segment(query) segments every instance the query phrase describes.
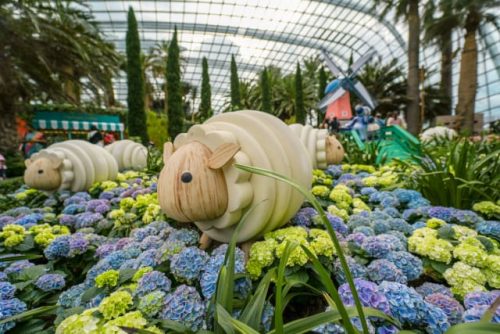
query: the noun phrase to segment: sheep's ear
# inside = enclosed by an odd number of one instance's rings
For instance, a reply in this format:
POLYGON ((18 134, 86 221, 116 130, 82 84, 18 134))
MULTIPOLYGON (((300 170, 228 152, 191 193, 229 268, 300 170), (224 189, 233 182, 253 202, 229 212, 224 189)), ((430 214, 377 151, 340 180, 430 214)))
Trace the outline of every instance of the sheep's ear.
POLYGON ((64 160, 60 158, 53 154, 50 154, 48 157, 48 158, 50 161, 52 168, 57 169, 62 165, 63 161, 64 160))
POLYGON ((28 167, 29 167, 32 162, 32 160, 30 159, 26 159, 24 162, 25 166, 28 167))
POLYGON ((163 151, 163 161, 165 165, 167 161, 173 153, 174 151, 174 147, 172 143, 173 142, 167 142, 164 144, 163 151))
POLYGON ((239 145, 232 143, 227 143, 221 145, 213 152, 208 161, 208 167, 212 169, 217 169, 221 168, 231 160, 234 156, 240 149, 239 145))

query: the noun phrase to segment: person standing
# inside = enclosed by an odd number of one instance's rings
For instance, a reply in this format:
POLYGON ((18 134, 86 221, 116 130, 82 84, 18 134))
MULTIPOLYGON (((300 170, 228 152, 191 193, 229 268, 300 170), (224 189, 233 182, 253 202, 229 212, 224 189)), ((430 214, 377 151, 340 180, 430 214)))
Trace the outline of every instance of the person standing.
POLYGON ((100 146, 104 146, 103 140, 103 136, 101 132, 99 131, 95 125, 92 125, 90 129, 90 131, 87 136, 87 139, 90 143, 99 145, 100 146))
POLYGON ((393 114, 388 118, 387 122, 387 126, 396 125, 400 126, 401 128, 406 129, 407 126, 405 121, 399 116, 399 112, 395 111, 397 112, 393 112, 393 114))
POLYGON ((337 117, 331 117, 326 121, 327 125, 328 131, 330 135, 333 134, 338 133, 340 128, 340 124, 337 118, 337 117))

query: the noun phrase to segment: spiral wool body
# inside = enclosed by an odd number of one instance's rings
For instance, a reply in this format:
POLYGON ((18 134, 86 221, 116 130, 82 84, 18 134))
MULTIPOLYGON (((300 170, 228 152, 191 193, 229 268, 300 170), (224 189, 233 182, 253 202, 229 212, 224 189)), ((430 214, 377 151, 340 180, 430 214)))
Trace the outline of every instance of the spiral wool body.
POLYGON ((285 224, 297 211, 303 202, 303 196, 289 185, 271 178, 249 173, 236 168, 230 162, 273 170, 290 178, 305 188, 309 188, 312 165, 308 152, 300 140, 288 126, 277 118, 266 113, 255 111, 239 111, 216 115, 202 124, 191 127, 188 132, 177 136, 171 148, 171 155, 164 158, 165 166, 160 175, 158 186, 158 194, 160 205, 167 215, 184 222, 194 221, 198 228, 212 239, 222 242, 228 242, 241 218, 247 214, 238 236, 238 242, 248 241, 285 224), (207 212, 214 207, 216 202, 222 209, 215 212, 207 212), (194 193, 195 188, 203 190, 194 193), (199 204, 206 202, 206 206, 199 204))
POLYGON ((117 161, 119 170, 134 169, 142 169, 146 167, 147 163, 147 155, 148 153, 147 148, 140 144, 130 140, 121 140, 113 143, 109 145, 105 146, 106 151, 112 154, 116 161, 117 161))
POLYGON ((59 190, 82 191, 88 189, 96 182, 116 179, 119 170, 123 168, 143 168, 145 164, 142 157, 145 153, 136 146, 140 145, 146 151, 145 147, 128 140, 116 142, 114 148, 120 147, 120 150, 111 148, 111 152, 100 146, 81 140, 70 140, 53 144, 37 153, 24 162, 27 167, 24 177, 25 183, 33 188, 50 192, 59 190))

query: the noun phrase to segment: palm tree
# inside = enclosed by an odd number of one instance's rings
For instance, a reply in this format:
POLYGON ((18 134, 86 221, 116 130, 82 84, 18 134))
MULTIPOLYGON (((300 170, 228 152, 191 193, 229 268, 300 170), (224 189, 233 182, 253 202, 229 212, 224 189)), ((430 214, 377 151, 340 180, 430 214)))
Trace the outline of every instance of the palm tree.
POLYGON ((9 0, 3 2, 0 8, 0 76, 0 145, 4 151, 13 151, 17 149, 16 116, 30 101, 37 99, 47 101, 75 101, 76 96, 71 97, 63 87, 70 81, 81 90, 93 91, 106 90, 101 73, 114 74, 118 72, 121 58, 109 43, 104 42, 88 11, 82 10, 86 5, 79 0, 61 2, 33 1, 19 1, 9 0))
POLYGON ((419 4, 419 0, 375 0, 375 6, 383 6, 382 17, 394 8, 395 20, 404 19, 408 24, 409 31, 408 40, 408 66, 407 93, 408 100, 406 117, 408 122, 408 129, 411 133, 416 134, 420 133, 421 127, 419 105, 419 61, 420 27, 419 4))

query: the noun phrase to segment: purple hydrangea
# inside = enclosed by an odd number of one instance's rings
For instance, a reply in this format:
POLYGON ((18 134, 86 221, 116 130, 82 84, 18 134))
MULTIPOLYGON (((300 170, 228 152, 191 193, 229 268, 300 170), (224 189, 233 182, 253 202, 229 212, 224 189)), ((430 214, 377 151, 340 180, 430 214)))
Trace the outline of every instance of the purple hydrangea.
POLYGON ((16 287, 8 282, 0 282, 0 299, 1 301, 13 298, 16 290, 16 287))
POLYGON ((11 216, 0 216, 0 229, 2 229, 5 225, 12 224, 14 222, 15 218, 11 216))
POLYGON ((383 208, 387 208, 391 207, 394 208, 399 206, 400 204, 397 198, 392 196, 385 196, 381 198, 380 202, 380 206, 383 208))
POLYGON ((377 189, 373 187, 364 187, 360 189, 360 194, 364 196, 370 196, 372 194, 377 192, 377 189))
POLYGON ((141 249, 144 250, 154 249, 156 250, 160 248, 163 245, 164 241, 159 236, 153 235, 151 236, 145 237, 141 243, 141 249))
POLYGON ((115 247, 116 250, 120 250, 131 244, 134 240, 131 238, 127 237, 125 238, 121 238, 116 242, 115 247))
POLYGON ((35 286, 40 289, 46 292, 60 290, 64 288, 66 283, 64 278, 65 277, 59 274, 45 274, 41 276, 40 276, 35 283, 35 286))
POLYGON ((467 294, 464 299, 464 305, 466 309, 469 309, 478 306, 490 306, 500 295, 500 290, 492 290, 494 291, 476 292, 472 292, 467 294))
POLYGON ((378 219, 373 221, 371 226, 376 235, 381 234, 388 232, 390 230, 390 226, 388 222, 385 220, 378 219))
POLYGON ((457 300, 452 297, 439 293, 434 293, 436 294, 431 294, 425 297, 425 301, 438 307, 443 310, 447 317, 450 324, 453 325, 461 322, 462 317, 464 312, 464 308, 457 300))
MULTIPOLYGON (((13 299, 3 300, 0 304, 0 320, 2 320, 13 316, 26 311, 27 307, 25 303, 20 300, 16 298, 11 298, 13 299)), ((11 329, 15 326, 15 321, 11 321, 0 325, 0 333, 4 333, 11 329)))
MULTIPOLYGON (((329 213, 326 213, 327 218, 330 224, 334 230, 335 231, 343 236, 345 236, 349 233, 349 229, 347 226, 340 217, 338 217, 329 213)), ((313 218, 314 223, 317 225, 322 225, 321 219, 319 215, 315 215, 313 218)))
MULTIPOLYGON (((371 307, 379 310, 388 315, 391 315, 390 310, 389 303, 385 295, 378 291, 378 287, 375 283, 361 279, 357 278, 353 280, 359 297, 359 298, 363 306, 367 307, 371 307)), ((338 291, 343 303, 349 306, 353 306, 355 305, 353 296, 350 288, 348 284, 344 283, 339 287, 338 291)))
MULTIPOLYGON (((354 258, 347 256, 346 258, 347 264, 353 277, 353 278, 366 279, 368 278, 368 274, 366 268, 361 264, 357 262, 354 258)), ((334 263, 334 271, 336 280, 339 284, 343 284, 347 282, 344 271, 338 258, 334 263)))
POLYGON ((99 258, 103 258, 115 251, 115 244, 109 243, 105 243, 107 244, 103 244, 96 249, 95 255, 99 257, 99 258))
POLYGON ((500 222, 498 221, 484 221, 482 222, 481 222, 476 225, 476 229, 479 233, 495 239, 500 242, 500 222))
POLYGON ((84 212, 86 208, 85 205, 86 204, 70 204, 66 206, 65 207, 62 212, 64 214, 71 215, 75 215, 84 212))
MULTIPOLYGON (((463 315, 463 321, 467 323, 470 322, 475 322, 480 321, 485 312, 489 309, 489 306, 483 305, 478 305, 473 307, 466 310, 463 315)), ((493 316, 492 321, 494 323, 500 323, 500 308, 498 308, 493 316)))
POLYGON ((7 281, 8 279, 7 275, 2 271, 0 273, 0 282, 3 281, 7 281))
POLYGON ((342 166, 340 165, 330 165, 325 171, 325 173, 333 177, 334 178, 336 178, 342 175, 343 173, 342 166))
POLYGON ((154 271, 144 274, 138 282, 137 288, 134 293, 139 296, 143 296, 147 294, 156 290, 164 291, 165 292, 169 292, 172 284, 170 280, 162 273, 157 271, 154 271))
POLYGON ((483 221, 483 219, 478 215, 474 212, 470 210, 461 210, 456 209, 452 210, 451 218, 451 222, 456 224, 473 226, 483 221))
POLYGON ((59 222, 59 224, 70 227, 74 227, 74 226, 76 222, 76 216, 68 214, 62 214, 58 216, 59 222))
POLYGON ((137 258, 136 260, 138 264, 139 267, 147 266, 151 267, 155 267, 160 264, 160 262, 158 258, 158 250, 156 249, 148 249, 140 254, 137 258))
POLYGON ((290 220, 293 225, 305 227, 310 227, 312 218, 313 217, 317 215, 317 211, 314 208, 310 207, 306 207, 301 209, 297 212, 297 214, 290 220))
POLYGON ((70 240, 72 239, 71 235, 63 235, 54 239, 50 245, 44 249, 44 253, 45 257, 49 260, 55 260, 59 258, 67 257, 70 251, 70 240))
POLYGON ((99 213, 85 212, 76 215, 75 228, 78 229, 88 227, 93 227, 97 225, 100 221, 104 219, 103 215, 99 213))
POLYGON ((426 297, 433 294, 441 294, 449 297, 453 297, 453 295, 450 289, 444 285, 430 282, 425 282, 420 286, 414 289, 418 292, 418 293, 424 297, 426 297))
POLYGON ((381 235, 367 237, 361 245, 361 248, 365 253, 368 257, 377 258, 382 258, 386 255, 391 251, 405 250, 400 240, 396 237, 392 235, 386 234, 379 234, 381 235))
POLYGON ((381 283, 378 288, 379 292, 385 295, 385 296, 389 302, 391 314, 403 324, 403 326, 407 325, 411 326, 419 324, 421 319, 420 310, 425 308, 424 300, 414 289, 402 284, 394 282, 386 282, 381 283))
POLYGON ((168 294, 165 298, 163 311, 161 311, 160 318, 167 320, 177 321, 190 329, 190 330, 195 332, 204 327, 204 320, 206 315, 205 306, 200 296, 194 287, 184 285, 180 285, 173 293, 168 294))
POLYGON ((368 265, 367 269, 369 277, 373 282, 380 283, 384 281, 396 282, 401 283, 406 283, 407 279, 403 272, 391 262, 385 259, 378 259, 373 261, 368 265))
POLYGON ((393 252, 389 252, 384 258, 389 261, 395 265, 399 270, 401 270, 406 277, 409 282, 418 278, 422 275, 423 271, 423 264, 421 260, 417 257, 405 251, 397 251, 393 252))
POLYGON ((354 252, 360 251, 363 243, 368 237, 365 234, 361 233, 352 233, 347 236, 346 239, 349 249, 354 252))
POLYGON ((209 258, 206 252, 196 247, 189 247, 184 249, 178 254, 172 256, 170 265, 170 269, 172 273, 179 281, 191 283, 199 279, 200 274, 202 270, 209 258))
POLYGON ((18 273, 22 271, 23 269, 28 268, 33 266, 35 265, 27 260, 19 260, 21 261, 16 261, 10 264, 4 271, 4 273, 8 275, 9 274, 18 273))
POLYGON ((102 192, 99 196, 99 199, 108 200, 110 200, 114 198, 115 197, 115 193, 111 191, 106 191, 102 192))
POLYGON ((69 241, 69 250, 68 257, 71 257, 85 253, 88 250, 89 246, 89 242, 83 235, 79 234, 73 234, 69 241))
POLYGON ((428 213, 429 217, 436 218, 443 220, 446 222, 451 222, 451 218, 454 210, 453 208, 450 208, 438 206, 435 206, 428 209, 428 213))

